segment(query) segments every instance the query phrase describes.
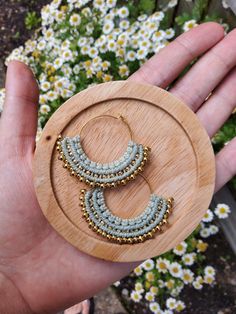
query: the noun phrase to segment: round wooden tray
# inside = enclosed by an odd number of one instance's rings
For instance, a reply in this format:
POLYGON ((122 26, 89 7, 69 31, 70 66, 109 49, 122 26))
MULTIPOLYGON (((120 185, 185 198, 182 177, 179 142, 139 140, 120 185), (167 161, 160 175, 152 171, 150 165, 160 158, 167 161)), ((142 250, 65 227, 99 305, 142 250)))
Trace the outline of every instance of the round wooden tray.
MULTIPOLYGON (((34 177, 35 187, 39 203, 45 216, 56 231, 69 242, 78 249, 89 254, 103 259, 122 262, 127 261, 137 261, 159 255, 171 249, 187 237, 197 226, 209 205, 214 190, 215 172, 214 154, 208 136, 195 115, 187 106, 168 92, 157 87, 129 82, 118 81, 98 85, 87 89, 74 96, 63 104, 53 115, 45 126, 42 136, 36 147, 34 167, 34 177), (80 134, 81 127, 92 118, 106 114, 115 116, 124 115, 132 130, 134 141, 141 144, 151 147, 151 160, 145 168, 144 173, 155 193, 164 197, 172 196, 175 200, 174 208, 169 220, 169 224, 162 233, 156 234, 154 238, 138 244, 121 244, 112 243, 90 230, 82 215, 79 204, 80 188, 88 188, 76 178, 70 176, 68 170, 63 168, 56 149, 56 143, 58 135, 73 136, 80 134)), ((103 117, 89 122, 83 130, 83 147, 90 158, 98 162, 109 162, 116 159, 124 153, 130 136, 128 130, 120 120, 103 117)), ((106 198, 108 207, 117 215, 123 218, 134 217, 143 211, 149 199, 150 192, 147 185, 140 175, 138 178, 125 186, 105 191, 106 198)))

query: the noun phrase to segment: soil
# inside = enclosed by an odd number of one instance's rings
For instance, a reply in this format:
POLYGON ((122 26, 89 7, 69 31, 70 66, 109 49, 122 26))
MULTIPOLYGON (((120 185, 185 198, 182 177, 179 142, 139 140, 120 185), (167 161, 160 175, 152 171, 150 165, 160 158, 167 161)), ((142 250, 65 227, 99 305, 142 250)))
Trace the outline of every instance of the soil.
MULTIPOLYGON (((193 288, 185 287, 180 295, 180 299, 184 301, 186 305, 186 310, 180 313, 187 314, 236 314, 236 261, 235 256, 232 251, 221 230, 220 233, 208 241, 209 245, 207 253, 206 264, 211 265, 216 268, 217 272, 216 283, 213 287, 205 286, 202 290, 198 291, 193 288)), ((128 311, 128 313, 143 314, 143 313, 147 314, 151 313, 144 302, 138 304, 129 299, 124 293, 127 290, 133 289, 133 282, 132 278, 128 277, 121 281, 121 285, 116 289, 118 296, 128 311)))
POLYGON ((10 0, 6 1, 4 0, 0 0, 0 8, 1 6, 0 15, 0 59, 4 60, 9 53, 15 48, 19 46, 29 39, 31 34, 33 30, 27 30, 24 23, 26 13, 36 11, 39 17, 42 6, 50 2, 49 0, 10 0))

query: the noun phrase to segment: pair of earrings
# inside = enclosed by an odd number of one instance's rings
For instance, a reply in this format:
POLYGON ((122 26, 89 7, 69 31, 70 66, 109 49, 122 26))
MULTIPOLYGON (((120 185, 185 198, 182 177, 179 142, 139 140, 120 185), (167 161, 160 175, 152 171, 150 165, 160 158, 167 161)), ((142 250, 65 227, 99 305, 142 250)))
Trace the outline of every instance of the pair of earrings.
MULTIPOLYGON (((106 205, 104 193, 104 189, 109 188, 114 188, 120 185, 125 185, 130 181, 135 179, 143 170, 149 158, 150 148, 136 143, 132 139, 132 132, 129 125, 123 116, 116 117, 111 115, 101 115, 90 120, 81 128, 80 135, 73 137, 63 137, 60 134, 57 141, 57 149, 59 152, 59 159, 64 162, 64 168, 67 168, 71 174, 89 186, 91 190, 81 190, 81 194, 80 198, 83 215, 87 222, 89 227, 98 234, 106 238, 107 240, 121 244, 131 244, 143 242, 148 239, 152 238, 157 231, 161 231, 162 225, 167 223, 167 219, 173 206, 173 198, 165 199, 151 192, 148 205, 142 213, 134 218, 128 219, 124 219, 112 214, 111 210, 106 205), (103 117, 107 117, 121 120, 128 128, 131 139, 123 156, 113 162, 101 164, 90 160, 83 149, 81 141, 81 134, 86 125, 91 121, 103 117)), ((142 176, 145 180, 148 183, 146 179, 142 176)))

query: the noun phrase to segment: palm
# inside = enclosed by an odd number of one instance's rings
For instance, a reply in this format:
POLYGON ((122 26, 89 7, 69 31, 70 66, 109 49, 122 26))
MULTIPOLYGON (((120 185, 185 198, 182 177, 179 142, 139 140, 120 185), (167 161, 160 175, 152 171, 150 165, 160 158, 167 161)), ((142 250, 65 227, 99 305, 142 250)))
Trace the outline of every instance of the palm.
MULTIPOLYGON (((35 82, 29 70, 21 63, 15 62, 9 65, 6 88, 8 92, 3 115, 0 126, 0 184, 1 192, 0 233, 1 257, 0 271, 4 277, 9 278, 19 290, 23 302, 34 312, 54 312, 88 297, 128 273, 136 265, 129 263, 116 263, 106 262, 89 256, 75 249, 63 239, 53 230, 44 217, 38 204, 34 190, 32 176, 32 162, 35 142, 36 120, 36 105, 38 94, 35 82)), ((171 92, 186 102, 197 114, 210 136, 214 134, 232 112, 236 94, 235 86, 236 80, 236 71, 228 72, 236 65, 235 48, 235 31, 222 40, 223 34, 221 27, 213 23, 207 23, 183 35, 146 63, 143 68, 134 74, 130 79, 153 84, 166 88, 180 73, 191 60, 219 43, 204 56, 173 88, 171 92), (215 88, 213 96, 202 105, 206 97, 215 88), (211 65, 211 73, 206 70, 207 65, 211 65), (223 98, 224 106, 218 107, 223 98), (205 32, 209 36, 204 39, 205 32)), ((217 155, 217 172, 216 189, 220 188, 235 173, 236 165, 234 158, 236 144, 235 139, 217 155)))

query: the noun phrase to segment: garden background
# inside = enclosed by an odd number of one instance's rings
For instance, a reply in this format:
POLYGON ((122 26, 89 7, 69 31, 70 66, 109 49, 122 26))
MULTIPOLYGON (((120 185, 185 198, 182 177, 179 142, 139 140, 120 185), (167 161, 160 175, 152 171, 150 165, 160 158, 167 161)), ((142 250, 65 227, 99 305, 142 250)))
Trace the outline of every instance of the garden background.
MULTIPOLYGON (((27 63, 33 69, 40 86, 38 137, 51 114, 67 99, 77 92, 91 85, 112 80, 125 79, 153 54, 157 53, 179 34, 205 21, 216 21, 222 24, 227 32, 236 26, 236 8, 235 1, 183 0, 159 1, 147 0, 135 1, 97 0, 59 0, 49 1, 43 0, 35 1, 11 0, 7 2, 2 1, 0 16, 1 33, 0 40, 0 55, 1 87, 4 83, 4 65, 12 59, 17 59, 27 63)), ((178 313, 236 313, 236 267, 235 262, 236 244, 236 217, 234 213, 236 193, 236 180, 234 179, 216 195, 202 222, 192 235, 173 250, 160 257, 148 260, 127 277, 95 297, 96 313, 178 313)), ((236 135, 236 115, 234 111, 228 121, 211 141, 216 152, 236 135)), ((4 88, 0 92, 0 110, 4 101, 4 88)))

